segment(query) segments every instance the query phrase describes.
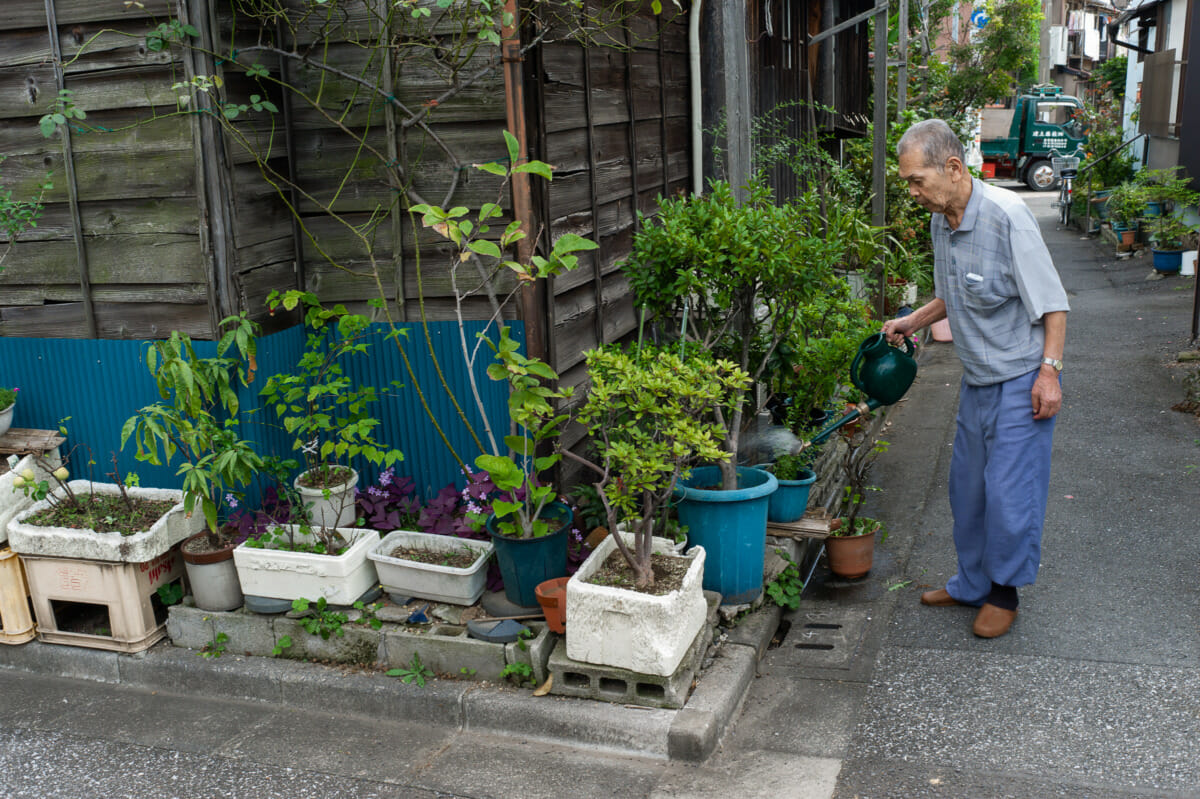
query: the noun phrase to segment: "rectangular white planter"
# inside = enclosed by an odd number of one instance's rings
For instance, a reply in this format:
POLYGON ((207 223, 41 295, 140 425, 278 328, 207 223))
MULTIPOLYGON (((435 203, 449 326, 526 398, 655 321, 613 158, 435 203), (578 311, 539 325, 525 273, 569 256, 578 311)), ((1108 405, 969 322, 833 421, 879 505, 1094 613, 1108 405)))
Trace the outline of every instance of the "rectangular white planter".
MULTIPOLYGON (((176 505, 148 529, 128 536, 117 533, 100 533, 95 530, 39 526, 26 523, 28 516, 51 506, 49 499, 39 501, 17 515, 9 524, 10 547, 21 555, 73 558, 124 563, 143 563, 155 559, 189 536, 201 530, 204 520, 198 512, 188 519, 182 511, 182 491, 156 488, 128 487, 126 492, 139 499, 173 501, 176 505)), ((117 495, 120 490, 116 485, 78 480, 67 483, 76 495, 96 494, 117 495)), ((61 487, 54 494, 60 495, 61 487)))
MULTIPOLYGON (((35 501, 25 495, 24 491, 13 488, 13 480, 15 476, 26 469, 33 469, 36 480, 51 479, 49 473, 38 464, 32 456, 27 455, 18 461, 14 469, 0 476, 0 546, 8 540, 8 524, 16 515, 30 507, 35 501)), ((52 463, 57 464, 57 451, 55 451, 52 463)))
MULTIPOLYGON (((366 555, 378 540, 378 531, 361 528, 338 528, 337 532, 351 545, 340 555, 327 555, 266 548, 252 548, 243 543, 234 550, 234 559, 243 593, 252 596, 289 600, 300 598, 314 600, 324 597, 330 604, 351 605, 378 582, 374 564, 366 555)), ((311 539, 311 534, 296 530, 297 540, 311 539)))
MULTIPOLYGON (((705 623, 707 608, 702 589, 705 554, 703 547, 693 545, 683 557, 692 560, 680 589, 659 597, 627 589, 589 584, 584 581, 596 572, 617 546, 611 535, 597 547, 567 584, 566 609, 566 657, 580 662, 617 667, 643 674, 669 676, 674 673, 705 623)), ((662 553, 671 553, 670 541, 655 538, 654 551, 662 553)), ((632 535, 624 533, 627 544, 632 542, 632 535)))
POLYGON ((453 604, 472 605, 479 599, 485 589, 487 561, 494 549, 490 541, 482 541, 411 531, 397 530, 387 534, 367 555, 374 562, 382 587, 391 594, 414 597, 453 604), (466 546, 479 555, 469 567, 458 568, 391 557, 389 553, 398 547, 439 552, 452 552, 461 549, 466 546))

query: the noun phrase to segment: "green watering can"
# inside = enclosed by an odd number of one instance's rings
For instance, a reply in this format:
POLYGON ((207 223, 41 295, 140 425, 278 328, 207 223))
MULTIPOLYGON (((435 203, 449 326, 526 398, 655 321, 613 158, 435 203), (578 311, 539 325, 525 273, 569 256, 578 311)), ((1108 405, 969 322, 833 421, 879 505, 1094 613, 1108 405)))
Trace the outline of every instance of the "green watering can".
POLYGON ((889 345, 883 333, 876 333, 865 339, 860 345, 850 367, 850 378, 853 385, 867 395, 868 401, 859 404, 851 411, 800 446, 799 452, 813 444, 819 444, 827 440, 835 431, 864 414, 882 406, 894 404, 902 398, 912 384, 917 372, 917 362, 913 359, 914 349, 912 342, 906 337, 904 341, 904 350, 889 345))

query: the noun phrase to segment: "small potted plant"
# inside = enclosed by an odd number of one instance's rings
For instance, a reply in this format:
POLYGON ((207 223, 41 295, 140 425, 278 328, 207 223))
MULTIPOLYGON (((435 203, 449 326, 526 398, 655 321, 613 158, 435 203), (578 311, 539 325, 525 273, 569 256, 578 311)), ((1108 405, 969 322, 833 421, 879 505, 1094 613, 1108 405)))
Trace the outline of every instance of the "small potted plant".
POLYGON ((723 430, 713 415, 714 406, 743 388, 748 377, 732 363, 716 360, 697 350, 683 358, 674 351, 647 347, 627 353, 616 347, 605 347, 586 354, 591 390, 577 417, 587 430, 595 455, 591 458, 564 449, 564 456, 586 467, 597 480, 593 485, 612 534, 603 540, 567 584, 566 610, 567 654, 572 659, 664 676, 673 674, 704 623, 707 611, 703 593, 706 555, 703 546, 692 546, 685 556, 675 555, 667 531, 667 515, 677 481, 697 462, 723 459, 723 430), (674 584, 664 583, 675 565, 682 574, 674 584), (612 574, 602 580, 601 570, 612 574))
POLYGON ((394 595, 470 606, 480 598, 486 585, 487 565, 494 548, 490 541, 478 541, 418 531, 418 525, 423 510, 416 500, 412 478, 396 478, 390 467, 381 473, 377 484, 360 493, 359 505, 367 526, 387 533, 368 553, 368 558, 373 561, 383 589, 394 595))
POLYGON ((802 518, 806 510, 810 491, 816 480, 816 475, 810 468, 811 457, 806 449, 804 453, 796 454, 788 453, 777 456, 770 469, 775 475, 779 483, 777 490, 770 498, 768 506, 768 521, 776 523, 785 523, 794 522, 802 518))
POLYGON ((870 488, 867 484, 868 473, 876 458, 886 450, 888 445, 886 441, 877 441, 873 444, 849 445, 843 457, 842 466, 846 480, 841 517, 834 520, 830 534, 824 543, 830 571, 846 579, 858 579, 868 574, 872 566, 876 533, 882 533, 880 543, 886 540, 887 532, 879 521, 861 516, 866 492, 870 488))
POLYGON ((1123 245, 1128 246, 1133 244, 1136 238, 1138 221, 1146 212, 1146 201, 1140 190, 1139 186, 1131 181, 1125 181, 1114 188, 1107 201, 1107 206, 1114 233, 1120 233, 1123 245))
POLYGON ((12 483, 36 501, 9 523, 9 545, 23 560, 41 640, 125 652, 143 651, 165 635, 166 608, 156 600, 158 589, 171 584, 182 593, 183 566, 177 550, 181 541, 199 529, 199 516, 189 524, 184 518, 180 491, 139 487, 136 474, 121 474, 113 453, 113 470, 107 474, 112 483, 98 483, 88 479, 70 480, 66 465, 51 470, 42 464, 50 479, 19 475, 12 483), (63 608, 76 608, 77 613, 62 614, 63 608))
POLYGON ((475 459, 475 466, 487 473, 498 491, 485 524, 494 545, 508 600, 521 607, 537 607, 536 586, 542 582, 566 575, 568 534, 573 521, 573 510, 559 499, 552 483, 543 475, 562 459, 560 454, 544 451, 558 435, 567 416, 558 412, 552 403, 572 397, 571 388, 552 389, 548 384, 558 379, 558 375, 541 361, 523 356, 507 325, 501 328, 498 343, 485 339, 495 352, 497 361, 488 367, 489 378, 509 383, 508 408, 516 432, 503 438, 508 454, 483 453, 475 459))
POLYGON ((0 387, 0 435, 6 434, 11 426, 19 389, 15 388, 0 387))
POLYGON ((243 596, 233 560, 233 550, 244 538, 236 526, 221 521, 218 511, 235 507, 243 489, 264 469, 264 461, 249 442, 239 437, 237 384, 249 385, 256 352, 257 326, 244 315, 225 319, 216 357, 198 358, 189 337, 176 331, 168 339, 151 344, 145 361, 155 378, 162 401, 142 408, 123 425, 121 447, 134 440, 137 460, 167 466, 179 455, 183 461, 176 473, 183 478, 184 513, 204 521, 204 529, 183 542, 182 555, 196 606, 203 610, 226 611, 242 606, 243 596), (229 355, 236 347, 237 357, 229 355))
POLYGON ((267 405, 273 408, 287 433, 293 437, 293 448, 302 454, 305 467, 293 484, 313 524, 327 528, 352 527, 355 517, 354 491, 359 475, 347 462, 359 456, 378 466, 390 466, 404 458, 398 450, 385 448, 373 438, 380 421, 370 416, 369 409, 379 398, 374 386, 355 385, 342 364, 345 357, 365 354, 369 351, 370 320, 362 315, 350 313, 341 305, 325 309, 313 293, 296 290, 270 293, 267 303, 271 311, 303 309, 307 335, 306 348, 295 373, 274 374, 260 393, 267 405))

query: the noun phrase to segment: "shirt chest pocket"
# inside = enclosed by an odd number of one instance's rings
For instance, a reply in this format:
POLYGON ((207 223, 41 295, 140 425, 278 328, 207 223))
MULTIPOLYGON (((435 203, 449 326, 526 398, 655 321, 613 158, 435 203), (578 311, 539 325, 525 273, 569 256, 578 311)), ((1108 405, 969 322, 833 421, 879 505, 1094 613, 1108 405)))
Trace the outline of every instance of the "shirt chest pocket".
POLYGON ((1014 296, 1002 278, 994 276, 976 274, 968 272, 963 274, 960 279, 963 290, 964 303, 967 308, 978 313, 989 314, 1001 307, 1014 296))

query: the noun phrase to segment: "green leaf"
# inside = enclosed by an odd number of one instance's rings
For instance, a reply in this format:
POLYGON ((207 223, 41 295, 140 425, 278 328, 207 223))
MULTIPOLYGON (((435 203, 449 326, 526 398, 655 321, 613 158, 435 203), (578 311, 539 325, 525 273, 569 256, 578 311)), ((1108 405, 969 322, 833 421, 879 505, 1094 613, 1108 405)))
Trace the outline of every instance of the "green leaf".
POLYGON ((484 162, 473 165, 480 170, 501 177, 507 177, 507 170, 505 166, 495 162, 484 162))
POLYGON ((519 147, 519 143, 517 139, 511 132, 506 129, 503 132, 509 156, 509 163, 513 165, 517 164, 520 154, 519 147))
POLYGON ((468 246, 473 252, 495 258, 502 258, 502 253, 499 247, 494 242, 485 239, 481 239, 471 242, 468 246))
POLYGON ((531 162, 514 167, 513 173, 531 173, 539 175, 549 181, 552 180, 552 172, 549 165, 539 161, 531 161, 531 162))
POLYGON ((573 233, 567 233, 557 239, 554 244, 553 251, 556 254, 563 254, 573 252, 599 249, 596 242, 573 233))

